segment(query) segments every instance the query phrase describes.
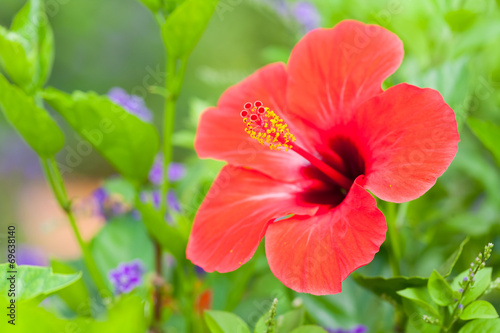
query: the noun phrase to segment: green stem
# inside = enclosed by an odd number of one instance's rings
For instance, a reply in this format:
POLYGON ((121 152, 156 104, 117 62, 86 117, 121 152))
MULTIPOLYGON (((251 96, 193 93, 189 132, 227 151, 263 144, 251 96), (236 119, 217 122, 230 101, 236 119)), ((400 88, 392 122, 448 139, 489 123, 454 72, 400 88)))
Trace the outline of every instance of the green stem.
POLYGON ((47 160, 41 159, 41 163, 44 173, 53 193, 57 200, 60 206, 66 214, 74 234, 80 247, 85 264, 99 292, 103 298, 106 298, 112 296, 105 282, 96 265, 87 243, 83 240, 71 208, 71 203, 68 198, 63 179, 54 157, 52 157, 47 160))
MULTIPOLYGON (((176 103, 178 98, 184 77, 187 61, 181 60, 179 68, 177 68, 177 59, 167 55, 166 62, 166 86, 167 96, 165 102, 163 125, 163 175, 161 193, 160 216, 164 217, 167 212, 167 197, 170 187, 170 183, 168 177, 168 167, 172 161, 173 153, 172 136, 174 131, 174 127, 176 103)), ((161 288, 157 286, 156 290, 154 318, 153 327, 159 332, 161 332, 161 310, 163 301, 163 297, 161 288)), ((160 244, 153 238, 155 248, 156 264, 156 275, 162 277, 162 250, 160 244)))
POLYGON ((397 217, 396 210, 396 204, 394 203, 387 202, 386 216, 388 237, 390 245, 389 258, 392 270, 394 276, 399 276, 400 272, 399 261, 401 257, 401 253, 399 241, 399 237, 396 224, 397 217))

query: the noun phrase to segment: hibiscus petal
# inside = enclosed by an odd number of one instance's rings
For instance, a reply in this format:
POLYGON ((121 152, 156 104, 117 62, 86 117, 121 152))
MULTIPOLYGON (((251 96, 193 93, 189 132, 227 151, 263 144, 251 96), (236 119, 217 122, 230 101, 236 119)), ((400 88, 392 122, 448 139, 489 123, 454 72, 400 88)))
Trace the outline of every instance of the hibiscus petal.
POLYGON ((459 137, 455 115, 453 111, 444 101, 440 93, 432 89, 423 89, 407 84, 399 84, 387 90, 382 94, 368 101, 357 110, 355 121, 357 128, 350 133, 356 138, 359 147, 365 147, 366 181, 366 188, 373 192, 376 196, 386 201, 403 202, 415 199, 422 195, 434 185, 437 179, 448 167, 456 154, 459 137))
POLYGON ((340 205, 324 214, 308 217, 297 216, 271 224, 266 233, 266 252, 270 267, 275 276, 288 287, 298 292, 304 292, 319 295, 334 294, 341 291, 341 282, 354 270, 371 262, 378 251, 385 238, 386 226, 384 215, 376 208, 376 203, 373 197, 358 184, 362 181, 359 176, 345 199, 340 205))
POLYGON ((354 21, 349 20, 341 22, 331 29, 316 29, 306 35, 293 49, 288 65, 289 80, 288 82, 287 99, 290 111, 317 128, 328 129, 332 124, 349 118, 355 106, 380 93, 382 82, 398 68, 401 63, 404 53, 402 42, 396 35, 379 26, 373 25, 367 25, 354 21))
POLYGON ((249 136, 244 130, 245 126, 241 117, 240 113, 245 103, 260 100, 283 118, 285 118, 285 97, 287 76, 284 64, 276 63, 265 67, 259 70, 240 83, 230 88, 222 95, 216 108, 210 108, 202 114, 195 141, 195 148, 200 158, 210 158, 223 160, 233 165, 247 167, 260 171, 277 179, 292 180, 299 178, 299 167, 308 163, 296 154, 283 152, 271 151, 269 147, 260 144, 249 136))
POLYGON ((209 191, 196 215, 187 250, 187 258, 206 271, 228 272, 236 269, 251 258, 258 246, 270 221, 287 215, 291 213, 302 214, 314 214, 318 207, 302 205, 297 202, 294 194, 301 190, 296 185, 279 182, 259 172, 227 165, 223 168, 209 191))

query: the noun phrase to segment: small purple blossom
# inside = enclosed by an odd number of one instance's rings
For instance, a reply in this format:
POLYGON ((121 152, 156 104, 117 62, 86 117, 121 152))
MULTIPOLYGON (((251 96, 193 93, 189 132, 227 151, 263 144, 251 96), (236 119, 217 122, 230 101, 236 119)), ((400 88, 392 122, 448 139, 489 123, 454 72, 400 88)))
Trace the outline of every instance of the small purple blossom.
POLYGON ((105 203, 108 197, 108 195, 105 189, 101 187, 95 190, 94 190, 92 194, 92 198, 94 199, 95 205, 97 211, 95 213, 98 215, 104 216, 105 214, 105 203))
POLYGON ((202 267, 195 265, 195 272, 198 277, 202 277, 207 274, 206 273, 206 272, 202 267))
POLYGON ((114 287, 116 294, 128 293, 141 284, 142 284, 142 275, 145 271, 144 266, 140 260, 136 260, 126 263, 120 263, 116 269, 112 270, 108 273, 108 277, 114 287))
POLYGON ((37 155, 30 149, 28 145, 15 136, 7 135, 9 136, 2 137, 2 144, 0 147, 0 156, 3 156, 0 160, 0 175, 8 177, 12 176, 14 173, 18 173, 29 179, 34 179, 42 177, 43 173, 37 155))
POLYGON ((320 26, 321 17, 316 7, 312 3, 305 1, 300 1, 295 3, 292 10, 294 18, 301 24, 306 31, 310 31, 320 26))
POLYGON ((181 210, 180 202, 179 201, 174 191, 170 190, 167 194, 167 203, 170 208, 176 212, 180 212, 181 210))
POLYGON ((461 311, 463 308, 463 304, 459 304, 458 307, 461 311))
MULTIPOLYGON (((161 185, 163 180, 163 158, 162 154, 158 154, 156 157, 152 167, 149 174, 149 178, 150 182, 156 185, 161 185)), ((184 164, 172 162, 169 165, 167 173, 169 182, 174 182, 178 181, 184 178, 186 173, 186 169, 184 164)))
POLYGON ((141 97, 134 95, 129 95, 126 91, 121 88, 115 87, 108 92, 108 96, 110 100, 117 104, 121 106, 127 111, 131 114, 136 116, 140 119, 146 122, 152 122, 152 116, 151 112, 147 107, 144 101, 141 97))
POLYGON ((468 281, 468 277, 464 277, 463 281, 465 282, 468 281))
POLYGON ((459 293, 462 293, 463 291, 463 289, 461 287, 459 290, 459 293))
POLYGON ((38 248, 22 244, 17 247, 16 252, 16 261, 17 265, 45 266, 48 266, 48 260, 45 254, 38 248))
POLYGON ((364 333, 368 332, 368 328, 366 326, 362 325, 358 325, 350 329, 336 328, 337 329, 331 328, 326 328, 327 332, 330 333, 364 333))

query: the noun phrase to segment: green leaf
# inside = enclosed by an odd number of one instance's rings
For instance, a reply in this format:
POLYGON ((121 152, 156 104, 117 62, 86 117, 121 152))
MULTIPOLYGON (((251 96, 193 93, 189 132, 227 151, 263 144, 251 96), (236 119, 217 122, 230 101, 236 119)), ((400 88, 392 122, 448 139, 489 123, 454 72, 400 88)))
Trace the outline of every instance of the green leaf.
POLYGON ((39 88, 45 83, 51 71, 54 58, 54 39, 53 32, 45 12, 44 0, 29 0, 14 18, 11 28, 12 31, 17 33, 28 41, 28 55, 30 59, 35 62, 35 76, 33 80, 34 87, 39 88))
POLYGON ((498 314, 492 304, 486 301, 479 300, 473 302, 467 306, 461 314, 459 318, 463 320, 480 319, 489 319, 498 318, 498 314))
POLYGON ((12 124, 23 138, 40 157, 47 158, 54 156, 64 146, 64 136, 57 124, 50 116, 46 110, 37 106, 33 98, 28 96, 19 88, 9 83, 4 76, 0 74, 0 106, 9 122, 12 124))
POLYGON ((444 278, 448 277, 451 273, 459 258, 462 252, 464 247, 468 242, 471 238, 467 237, 461 243, 458 248, 446 261, 440 268, 438 271, 440 275, 444 278))
POLYGON ((470 28, 474 23, 478 16, 478 14, 466 9, 460 9, 448 12, 445 16, 445 20, 453 31, 460 32, 464 31, 470 28))
POLYGON ((414 305, 421 309, 427 314, 435 318, 440 318, 440 315, 438 311, 432 303, 432 300, 427 292, 426 288, 421 287, 419 288, 408 288, 403 290, 397 291, 397 295, 398 294, 407 300, 408 300, 414 305))
MULTIPOLYGON (((68 287, 67 287, 58 291, 57 295, 67 304, 70 309, 74 311, 77 315, 91 317, 91 311, 90 296, 83 280, 84 279, 80 279, 68 287)), ((73 268, 62 262, 57 260, 52 259, 51 264, 54 273, 67 274, 78 274, 73 268)))
POLYGON ((117 302, 111 305, 106 320, 98 322, 94 322, 88 330, 85 330, 85 332, 93 333, 112 332, 129 333, 146 332, 148 323, 148 319, 144 314, 144 304, 140 297, 133 295, 124 295, 119 298, 117 302))
POLYGON ((185 251, 187 244, 187 240, 179 231, 179 230, 166 223, 165 218, 162 217, 160 212, 151 205, 140 202, 140 200, 136 200, 136 207, 140 212, 145 226, 148 232, 162 247, 166 251, 170 253, 180 262, 185 261, 185 251))
POLYGON ((352 276, 355 282, 379 296, 383 298, 388 298, 401 304, 401 296, 397 292, 397 291, 409 288, 420 287, 426 286, 428 282, 428 278, 416 277, 395 277, 391 278, 377 277, 367 277, 357 273, 353 273, 352 276))
POLYGON ((140 0, 140 2, 146 6, 151 12, 155 13, 159 11, 162 7, 162 5, 161 0, 140 0))
POLYGON ((491 151, 496 160, 498 165, 500 166, 500 147, 498 143, 500 139, 500 126, 497 125, 490 122, 484 121, 474 118, 468 118, 468 124, 471 129, 478 138, 483 144, 487 148, 491 151))
POLYGON ((87 93, 78 91, 70 95, 49 87, 44 93, 45 100, 58 112, 65 118, 68 123, 120 172, 126 178, 135 182, 141 182, 146 179, 159 147, 159 136, 153 124, 146 123, 112 102, 106 97, 100 96, 92 92, 87 93))
POLYGON ((298 310, 293 310, 285 313, 285 314, 278 316, 277 321, 277 328, 276 333, 285 333, 290 332, 294 329, 300 327, 304 322, 304 316, 305 314, 303 309, 296 309, 298 310))
POLYGON ((478 319, 472 321, 468 323, 459 330, 459 333, 479 333, 477 332, 486 333, 500 333, 500 319, 478 319))
MULTIPOLYGON (((103 276, 107 276, 110 270, 116 268, 120 263, 134 261, 132 260, 140 259, 148 270, 152 270, 154 259, 154 250, 153 245, 143 225, 139 222, 130 217, 123 216, 109 221, 99 232, 93 239, 90 245, 92 253, 95 259, 97 267, 103 276)), ((111 282, 107 282, 111 287, 111 282)))
POLYGON ((53 273, 52 269, 47 267, 29 266, 18 266, 14 268, 10 268, 9 263, 4 264, 0 264, 0 274, 3 278, 0 281, 0 297, 8 297, 10 287, 12 282, 16 284, 15 293, 16 302, 25 302, 36 299, 40 301, 49 296, 69 286, 78 281, 81 277, 81 273, 75 274, 61 274, 53 273))
POLYGON ((180 59, 187 58, 201 37, 216 7, 218 0, 187 0, 179 5, 166 20, 162 27, 162 34, 165 45, 170 55, 180 59))
POLYGON ((318 326, 310 325, 306 325, 297 328, 290 332, 293 333, 327 333, 324 329, 318 326))
POLYGON ((454 302, 454 298, 453 291, 450 286, 438 272, 434 270, 431 275, 428 282, 428 290, 431 297, 435 303, 441 306, 446 306, 451 304, 454 302))
POLYGON ((205 311, 204 317, 207 325, 211 333, 250 333, 249 329, 245 322, 240 318, 232 313, 221 311, 209 310, 211 311, 205 311))
POLYGON ((114 177, 106 179, 102 187, 104 188, 107 193, 114 194, 118 194, 125 204, 131 205, 134 203, 136 192, 134 187, 131 183, 124 179, 120 177, 114 177))
MULTIPOLYGON (((486 267, 478 272, 475 277, 475 282, 473 287, 469 288, 464 297, 462 304, 465 306, 480 297, 489 287, 491 283, 492 267, 486 267)), ((457 290, 460 288, 459 283, 461 281, 468 275, 469 271, 467 270, 460 274, 453 280, 452 285, 452 289, 457 290)))
POLYGON ((18 34, 11 32, 0 26, 0 64, 12 81, 22 87, 29 87, 33 79, 35 71, 34 62, 29 58, 26 50, 28 47, 28 42, 18 34))

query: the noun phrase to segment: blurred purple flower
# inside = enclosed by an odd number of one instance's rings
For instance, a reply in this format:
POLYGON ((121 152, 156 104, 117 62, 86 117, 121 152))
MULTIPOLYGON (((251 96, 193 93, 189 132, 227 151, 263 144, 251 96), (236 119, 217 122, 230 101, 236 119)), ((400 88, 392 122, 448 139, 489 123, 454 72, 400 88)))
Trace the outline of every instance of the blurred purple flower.
MULTIPOLYGON (((162 154, 158 154, 156 157, 152 167, 149 174, 149 178, 150 182, 156 185, 161 185, 163 180, 163 158, 162 154)), ((185 177, 186 171, 184 164, 173 162, 169 164, 167 175, 168 173, 168 178, 170 182, 178 181, 185 177)))
MULTIPOLYGON (((270 3, 271 6, 276 12, 278 14, 286 19, 292 19, 298 22, 303 28, 307 32, 316 28, 320 27, 321 17, 319 12, 315 5, 307 1, 299 1, 292 4, 288 3, 284 0, 275 0, 270 3)), ((261 2, 268 4, 267 0, 261 2)))
POLYGON ((314 29, 320 27, 321 17, 315 5, 309 2, 305 1, 300 1, 295 3, 292 10, 294 18, 300 23, 307 32, 314 29))
POLYGON ((140 119, 146 122, 152 122, 152 116, 151 112, 147 107, 144 101, 141 97, 134 95, 129 95, 126 91, 121 88, 115 87, 108 92, 108 96, 110 100, 117 104, 121 106, 127 111, 131 114, 135 115, 140 119))
POLYGON ((115 289, 116 294, 128 293, 141 284, 142 284, 142 275, 145 271, 144 266, 140 260, 135 260, 128 263, 120 263, 116 269, 112 270, 108 273, 108 278, 112 283, 115 289))
POLYGON ((48 260, 44 253, 38 248, 22 244, 17 246, 16 253, 16 261, 17 265, 22 265, 43 266, 48 266, 48 260))
POLYGON ((181 212, 181 208, 180 203, 174 191, 170 190, 167 194, 167 203, 169 207, 173 210, 177 212, 181 212))
POLYGON ((327 332, 330 333, 364 333, 368 332, 368 328, 366 326, 362 325, 358 325, 351 329, 345 329, 339 328, 335 329, 331 328, 326 328, 327 332))
MULTIPOLYGON (((146 203, 147 202, 152 202, 154 207, 158 210, 161 206, 161 194, 160 190, 155 190, 151 192, 141 192, 141 201, 146 203)), ((179 201, 174 191, 170 189, 167 194, 166 203, 170 209, 176 212, 181 212, 181 206, 179 201)), ((166 218, 171 220, 170 215, 166 218)))
POLYGON ((20 173, 25 177, 29 179, 34 179, 42 177, 43 173, 37 155, 21 140, 13 135, 9 135, 6 137, 2 137, 2 144, 0 147, 0 174, 8 176, 14 173, 20 173))
POLYGON ((207 274, 206 273, 206 272, 202 267, 195 265, 195 272, 198 277, 202 277, 207 274))

